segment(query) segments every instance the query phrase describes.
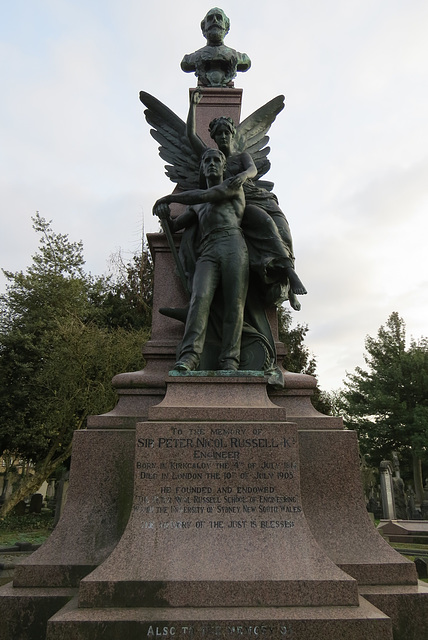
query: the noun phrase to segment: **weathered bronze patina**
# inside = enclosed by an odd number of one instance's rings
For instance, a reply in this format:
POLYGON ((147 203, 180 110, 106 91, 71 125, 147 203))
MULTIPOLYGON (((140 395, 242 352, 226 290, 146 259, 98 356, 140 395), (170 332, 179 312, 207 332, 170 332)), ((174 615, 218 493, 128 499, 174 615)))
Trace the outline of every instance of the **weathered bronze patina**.
MULTIPOLYGON (((210 123, 211 136, 226 157, 225 177, 229 177, 240 174, 246 177, 243 184, 246 202, 246 207, 242 225, 248 247, 251 272, 257 275, 265 304, 279 304, 287 299, 295 310, 299 310, 301 306, 296 296, 306 294, 305 288, 294 270, 294 255, 290 229, 286 218, 280 208, 276 196, 272 193, 273 183, 261 179, 270 168, 267 132, 278 114, 284 107, 284 96, 278 96, 258 109, 237 126, 228 118, 218 118, 210 123)), ((146 92, 140 92, 140 99, 147 108, 145 113, 148 123, 153 126, 151 134, 160 144, 159 155, 171 164, 166 165, 166 175, 183 190, 194 189, 200 185, 199 165, 201 156, 208 147, 195 132, 195 111, 203 93, 197 89, 192 95, 187 124, 161 102, 146 92)))
POLYGON ((212 87, 220 87, 233 86, 232 82, 238 71, 243 72, 248 70, 251 65, 250 58, 244 53, 240 53, 224 44, 224 39, 229 30, 230 22, 228 18, 220 8, 212 8, 200 23, 203 34, 207 41, 207 45, 193 53, 185 55, 181 63, 182 70, 186 72, 194 72, 198 79, 198 85, 212 87))
POLYGON ((267 134, 276 117, 284 107, 284 95, 275 97, 238 124, 220 113, 209 124, 209 133, 218 148, 217 154, 207 153, 208 145, 196 133, 196 111, 212 99, 213 91, 235 92, 232 81, 238 71, 246 71, 250 66, 249 58, 224 45, 224 38, 229 30, 229 20, 221 9, 213 8, 207 14, 200 24, 208 45, 184 58, 181 65, 184 71, 196 73, 199 88, 192 90, 187 123, 182 120, 161 102, 146 92, 140 92, 140 99, 146 107, 145 116, 152 128, 151 134, 159 144, 159 155, 168 162, 165 173, 179 188, 173 194, 162 199, 155 205, 154 212, 160 217, 185 290, 191 293, 190 305, 184 308, 161 308, 161 313, 186 323, 184 338, 178 349, 177 369, 264 370, 274 385, 278 382, 275 343, 266 310, 288 299, 293 309, 301 309, 297 296, 305 294, 306 290, 295 271, 293 247, 289 225, 272 190, 273 184, 262 179, 270 167, 267 134), (171 219, 168 203, 189 204, 187 212, 171 219), (223 158, 222 175, 211 175, 214 158, 223 158), (177 256, 171 232, 183 231, 177 256), (210 168, 203 160, 210 157, 210 168))
MULTIPOLYGON (((251 155, 247 152, 249 138, 255 138, 259 132, 260 123, 267 127, 284 105, 283 96, 279 96, 252 115, 250 122, 250 136, 244 127, 239 127, 239 133, 237 138, 237 129, 232 119, 227 117, 218 117, 211 121, 209 128, 211 137, 226 157, 225 177, 240 175, 245 177, 243 185, 246 203, 245 213, 242 224, 250 251, 250 264, 266 284, 270 285, 267 295, 267 301, 278 304, 288 298, 292 307, 297 311, 301 308, 296 296, 305 294, 307 291, 294 270, 294 258, 291 231, 287 220, 280 208, 276 197, 266 186, 272 187, 271 183, 254 182, 259 172, 251 155)), ((192 93, 187 125, 187 134, 193 150, 200 158, 207 147, 196 133, 196 121, 195 116, 196 106, 202 98, 202 92, 198 89, 192 93)))
POLYGON ((240 225, 244 214, 245 198, 242 186, 246 178, 244 173, 222 181, 227 159, 220 150, 206 149, 201 160, 201 168, 207 183, 207 188, 172 194, 158 200, 154 207, 154 213, 165 219, 174 231, 198 224, 200 237, 200 250, 196 260, 191 297, 179 359, 175 366, 177 370, 193 370, 198 367, 205 342, 212 301, 221 281, 222 297, 221 349, 218 360, 218 370, 239 370, 240 353, 245 304, 249 277, 248 252, 240 225), (168 204, 173 202, 190 205, 185 213, 172 220, 169 214, 168 204))

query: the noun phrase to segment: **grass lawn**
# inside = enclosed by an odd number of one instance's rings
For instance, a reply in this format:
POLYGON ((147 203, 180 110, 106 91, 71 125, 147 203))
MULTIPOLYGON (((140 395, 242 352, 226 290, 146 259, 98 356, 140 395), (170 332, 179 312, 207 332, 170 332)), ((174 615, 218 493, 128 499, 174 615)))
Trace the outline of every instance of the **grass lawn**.
MULTIPOLYGON (((408 543, 390 543, 393 548, 400 552, 404 549, 407 550, 423 551, 425 557, 428 557, 428 544, 408 543)), ((414 561, 417 556, 405 553, 404 556, 411 561, 414 561)), ((428 583, 428 578, 422 578, 421 581, 428 583)))
POLYGON ((0 521, 0 547, 11 546, 17 542, 30 542, 33 544, 42 544, 50 534, 53 528, 53 516, 50 512, 45 514, 30 514, 22 516, 10 515, 0 521))

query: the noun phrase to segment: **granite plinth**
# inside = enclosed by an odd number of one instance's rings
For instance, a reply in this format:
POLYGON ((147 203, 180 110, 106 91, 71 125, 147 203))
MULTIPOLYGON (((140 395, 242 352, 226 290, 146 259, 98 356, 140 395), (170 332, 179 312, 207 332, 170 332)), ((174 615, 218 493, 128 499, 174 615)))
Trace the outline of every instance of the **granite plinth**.
POLYGON ((47 623, 50 617, 74 597, 77 589, 16 589, 10 583, 0 587, 0 640, 41 640, 45 638, 47 623))
MULTIPOLYGON (((197 120, 196 125, 197 129, 197 133, 207 146, 214 147, 215 143, 211 138, 209 132, 209 124, 211 120, 217 117, 231 117, 235 123, 239 123, 240 119, 242 97, 243 89, 233 88, 227 88, 205 87, 202 90, 202 98, 197 108, 197 120)), ((189 98, 196 89, 189 89, 189 98)))
POLYGON ((336 567, 316 543, 309 529, 302 509, 300 495, 297 429, 290 423, 220 422, 214 423, 148 422, 137 425, 136 440, 137 444, 133 510, 126 529, 118 545, 106 561, 80 582, 79 607, 164 606, 178 607, 237 606, 356 606, 358 602, 356 582, 336 567))
POLYGON ((389 618, 361 597, 357 607, 342 606, 322 607, 271 607, 185 608, 138 608, 116 609, 78 609, 75 600, 49 620, 46 640, 116 640, 125 636, 128 640, 159 638, 179 640, 199 639, 214 640, 228 640, 252 638, 306 640, 392 640, 391 622, 389 618))
POLYGON ((380 609, 392 620, 393 636, 394 640, 428 640, 428 585, 422 581, 415 585, 410 586, 384 585, 369 585, 360 587, 360 591, 364 597, 376 607, 380 609))
POLYGON ((272 403, 268 396, 266 381, 263 375, 247 375, 242 371, 234 375, 227 371, 223 376, 217 372, 196 372, 200 375, 169 375, 167 379, 167 390, 164 399, 157 405, 150 408, 148 414, 150 420, 157 421, 175 420, 180 421, 205 420, 222 421, 286 421, 286 410, 272 403))
POLYGON ((406 585, 418 583, 415 565, 399 554, 378 534, 367 512, 363 492, 359 464, 358 447, 356 433, 352 431, 317 431, 299 431, 302 499, 303 508, 312 532, 320 546, 338 566, 358 580, 359 584, 388 584, 406 585))
POLYGON ((70 486, 64 511, 57 526, 44 544, 15 568, 13 583, 15 587, 77 587, 81 578, 92 570, 109 555, 120 538, 126 525, 132 502, 133 463, 134 457, 135 431, 110 430, 85 431, 75 431, 73 442, 73 454, 70 475, 70 486))
POLYGON ((316 387, 317 382, 315 377, 310 375, 294 373, 288 371, 284 371, 284 388, 270 391, 269 396, 273 403, 284 408, 286 412, 288 421, 295 422, 299 429, 343 429, 343 420, 339 417, 334 417, 322 414, 315 409, 311 402, 311 398, 316 387))
MULTIPOLYGON (((151 366, 155 364, 156 359, 163 360, 164 365, 170 360, 171 356, 175 357, 170 366, 165 367, 163 378, 157 377, 155 372, 156 379, 165 387, 165 373, 174 365, 176 353, 177 346, 183 336, 184 326, 182 322, 161 314, 158 310, 163 307, 185 307, 189 301, 188 293, 184 289, 176 270, 175 263, 165 235, 161 233, 150 233, 147 237, 154 264, 154 279, 152 324, 150 341, 146 345, 143 353, 150 367, 148 372, 144 369, 148 376, 152 376, 151 366)), ((172 217, 185 210, 185 205, 172 204, 170 208, 172 217)), ((173 239, 178 250, 181 239, 180 235, 176 234, 173 239)))

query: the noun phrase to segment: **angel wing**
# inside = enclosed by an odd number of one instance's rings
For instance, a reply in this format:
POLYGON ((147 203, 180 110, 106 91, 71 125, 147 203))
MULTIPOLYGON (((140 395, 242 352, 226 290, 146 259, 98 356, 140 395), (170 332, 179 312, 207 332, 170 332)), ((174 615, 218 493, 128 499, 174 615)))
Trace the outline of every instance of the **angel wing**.
POLYGON ((258 170, 257 179, 266 174, 271 166, 270 162, 267 157, 271 148, 266 146, 269 140, 267 133, 278 114, 283 110, 285 98, 283 95, 279 95, 258 109, 239 124, 233 142, 234 148, 234 152, 238 153, 246 151, 252 156, 258 170))
POLYGON ((171 110, 156 98, 148 93, 140 91, 140 101, 147 107, 144 113, 148 124, 153 127, 150 131, 151 135, 160 145, 158 149, 160 157, 168 163, 165 167, 167 176, 183 190, 196 189, 199 185, 199 159, 192 149, 186 133, 186 124, 171 110))

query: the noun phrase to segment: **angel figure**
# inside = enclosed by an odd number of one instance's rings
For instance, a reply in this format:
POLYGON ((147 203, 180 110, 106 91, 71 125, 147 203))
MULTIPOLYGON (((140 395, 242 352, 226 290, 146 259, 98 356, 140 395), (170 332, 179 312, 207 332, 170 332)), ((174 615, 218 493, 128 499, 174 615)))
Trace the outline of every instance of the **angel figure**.
MULTIPOLYGON (((267 156, 270 150, 266 145, 269 139, 266 134, 277 115, 284 107, 284 96, 278 96, 257 110, 236 127, 230 118, 218 118, 210 123, 211 136, 227 158, 225 177, 241 175, 247 204, 242 224, 248 246, 251 270, 258 274, 263 284, 266 304, 280 304, 287 299, 295 310, 300 310, 300 304, 296 296, 306 294, 306 290, 294 269, 294 257, 291 233, 286 217, 280 208, 276 196, 272 193, 273 183, 260 180, 271 167, 267 156)), ((199 166, 201 157, 207 146, 196 133, 195 119, 196 107, 203 93, 197 88, 193 93, 186 124, 164 104, 146 92, 140 92, 140 99, 147 108, 145 114, 148 123, 153 127, 151 134, 160 145, 158 154, 170 164, 166 165, 166 175, 183 190, 194 189, 200 186, 199 166)))

